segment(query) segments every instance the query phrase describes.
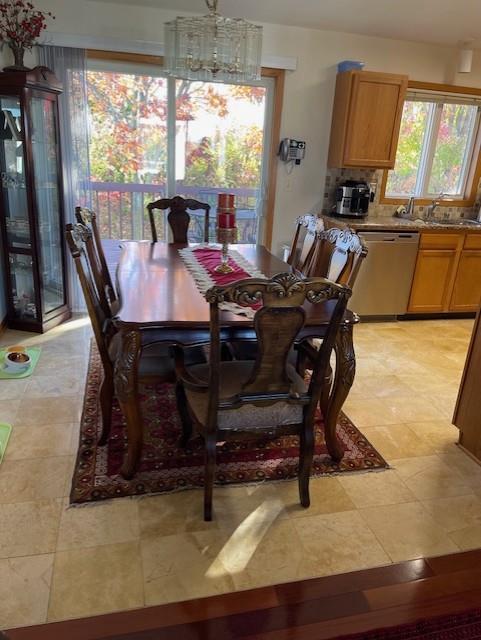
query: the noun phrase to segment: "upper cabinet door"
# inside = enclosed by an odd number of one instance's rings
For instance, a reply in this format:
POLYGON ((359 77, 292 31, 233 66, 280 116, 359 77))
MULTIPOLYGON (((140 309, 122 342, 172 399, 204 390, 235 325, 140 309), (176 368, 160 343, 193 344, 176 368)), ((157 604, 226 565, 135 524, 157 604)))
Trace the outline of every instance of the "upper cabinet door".
POLYGON ((403 105, 408 81, 407 76, 364 71, 349 71, 338 75, 334 103, 328 164, 332 167, 359 167, 394 168, 403 105))

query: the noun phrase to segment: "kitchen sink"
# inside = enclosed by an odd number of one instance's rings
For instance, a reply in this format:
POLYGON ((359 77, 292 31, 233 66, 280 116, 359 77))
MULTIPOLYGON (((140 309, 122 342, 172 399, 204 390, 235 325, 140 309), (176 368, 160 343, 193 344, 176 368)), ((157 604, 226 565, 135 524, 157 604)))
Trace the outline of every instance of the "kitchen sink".
POLYGON ((468 219, 457 219, 459 220, 451 219, 447 219, 445 220, 426 220, 427 223, 430 224, 442 226, 449 225, 464 226, 468 227, 470 226, 477 227, 481 227, 481 221, 477 221, 468 219))

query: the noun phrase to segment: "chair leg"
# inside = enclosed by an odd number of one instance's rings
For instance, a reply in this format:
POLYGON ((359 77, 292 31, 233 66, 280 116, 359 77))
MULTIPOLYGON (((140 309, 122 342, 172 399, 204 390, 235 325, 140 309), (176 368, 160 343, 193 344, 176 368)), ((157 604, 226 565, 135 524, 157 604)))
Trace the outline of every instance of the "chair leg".
POLYGON ((177 407, 181 421, 182 431, 180 441, 180 445, 183 449, 186 447, 192 435, 193 428, 192 421, 187 408, 187 400, 184 388, 181 382, 177 382, 175 389, 177 407))
POLYGON ((314 451, 314 427, 312 422, 309 426, 304 425, 300 435, 299 471, 298 481, 299 483, 299 492, 301 505, 306 508, 310 506, 309 483, 314 451))
POLYGON ((112 405, 114 390, 113 380, 111 376, 105 374, 100 390, 100 401, 102 420, 102 431, 98 443, 100 447, 106 444, 110 434, 112 415, 112 405))
POLYGON ((216 461, 216 441, 215 434, 209 434, 205 436, 205 469, 204 492, 204 521, 212 521, 212 500, 216 461))

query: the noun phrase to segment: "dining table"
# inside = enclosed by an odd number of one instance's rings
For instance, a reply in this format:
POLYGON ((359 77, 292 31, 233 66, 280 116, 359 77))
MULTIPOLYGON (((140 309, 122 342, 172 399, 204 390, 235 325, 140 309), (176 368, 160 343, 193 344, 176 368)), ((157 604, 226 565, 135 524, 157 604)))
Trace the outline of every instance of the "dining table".
MULTIPOLYGON (((121 471, 122 477, 131 478, 138 468, 143 444, 143 427, 138 388, 138 366, 142 349, 150 345, 161 343, 182 348, 207 345, 210 341, 210 308, 179 252, 188 245, 145 241, 122 241, 116 274, 116 284, 121 304, 113 322, 121 337, 121 345, 114 364, 114 378, 115 392, 127 426, 128 448, 121 471)), ((355 372, 355 353, 353 343, 353 327, 359 320, 356 314, 347 309, 340 327, 335 348, 336 362, 332 382, 329 386, 329 392, 321 397, 321 406, 326 432, 335 435, 325 439, 329 454, 336 460, 342 458, 343 448, 335 434, 339 413, 353 383, 355 372)), ((291 267, 261 245, 238 244, 235 248, 249 263, 268 278, 280 273, 291 272, 291 267)), ((305 303, 305 323, 297 337, 297 343, 313 338, 322 339, 328 326, 336 300, 313 305, 305 303)), ((256 341, 253 319, 231 311, 222 311, 220 315, 221 340, 227 342, 256 341)))

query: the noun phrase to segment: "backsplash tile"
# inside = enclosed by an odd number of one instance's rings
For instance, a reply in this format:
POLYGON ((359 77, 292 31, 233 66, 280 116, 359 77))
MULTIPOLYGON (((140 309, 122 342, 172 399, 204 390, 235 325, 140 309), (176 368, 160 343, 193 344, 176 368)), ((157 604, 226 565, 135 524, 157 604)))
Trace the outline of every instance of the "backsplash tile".
MULTIPOLYGON (((359 168, 353 169, 338 169, 328 168, 326 175, 322 208, 322 213, 331 213, 332 209, 335 204, 335 195, 336 189, 339 185, 347 180, 353 180, 361 182, 373 183, 377 183, 376 195, 369 208, 369 216, 374 217, 392 216, 396 208, 396 205, 387 204, 380 204, 380 198, 381 184, 383 173, 382 169, 359 168)), ((474 207, 444 207, 435 212, 435 217, 439 218, 443 218, 446 213, 453 219, 464 218, 475 218, 481 205, 481 179, 478 186, 475 203, 474 207)), ((415 214, 422 218, 425 211, 425 206, 415 206, 415 214)))

